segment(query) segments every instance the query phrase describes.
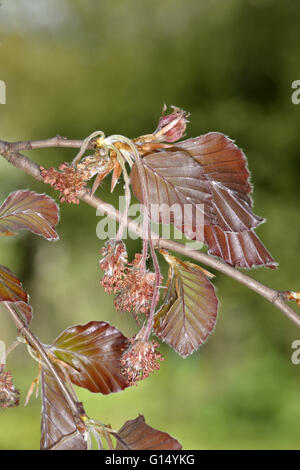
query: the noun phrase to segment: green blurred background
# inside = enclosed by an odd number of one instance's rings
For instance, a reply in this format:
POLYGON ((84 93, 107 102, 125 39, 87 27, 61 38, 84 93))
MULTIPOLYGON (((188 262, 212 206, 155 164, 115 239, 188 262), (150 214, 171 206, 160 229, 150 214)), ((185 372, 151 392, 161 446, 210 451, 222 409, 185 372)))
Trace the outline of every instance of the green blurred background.
MULTIPOLYGON (((191 113, 187 137, 220 130, 234 139, 247 155, 255 189, 255 212, 269 220, 256 231, 280 265, 279 270, 258 269, 251 272, 253 277, 275 288, 299 290, 299 235, 300 107, 291 103, 292 81, 299 79, 300 2, 292 0, 142 0, 87 1, 79 0, 3 0, 0 9, 0 77, 7 85, 7 105, 1 105, 1 138, 5 140, 43 139, 59 134, 71 138, 82 138, 100 128, 107 134, 118 133, 132 137, 154 131, 164 103, 177 105, 191 113)), ((150 425, 170 433, 182 442, 184 449, 270 448, 274 449, 299 448, 299 406, 300 367, 291 363, 291 343, 300 337, 297 327, 266 301, 232 280, 218 273, 215 283, 220 301, 219 318, 216 330, 208 342, 194 355, 184 360, 164 345, 160 348, 166 359, 160 370, 142 383, 119 394, 100 396, 77 389, 89 415, 118 428, 127 420, 143 414, 150 425)), ((0 240, 0 263, 10 267, 22 280, 30 295, 35 314, 32 329, 44 343, 50 343, 66 327, 91 320, 107 320, 129 336, 137 330, 129 315, 121 315, 114 310, 111 297, 99 286, 99 251, 103 242, 96 237, 96 225, 100 219, 92 208, 82 203, 78 206, 61 205, 60 242, 50 243, 29 233, 0 240)), ((9 357, 8 363, 22 394, 21 407, 0 412, 0 449, 36 449, 39 445, 40 419, 40 400, 33 399, 25 409, 23 403, 28 389, 37 372, 37 366, 20 345, 9 357)), ((26 187, 58 197, 50 188, 34 181, 2 159, 0 163, 0 195, 2 200, 13 190, 26 187)), ((74 150, 52 149, 31 152, 30 157, 47 168, 69 160, 76 154, 74 150)), ((1 308, 0 338, 8 344, 15 339, 15 329, 5 310, 1 308)), ((122 189, 120 184, 112 197, 109 193, 110 176, 99 189, 99 196, 110 202, 115 202, 122 189)), ((142 244, 132 241, 127 244, 132 255, 142 244)))

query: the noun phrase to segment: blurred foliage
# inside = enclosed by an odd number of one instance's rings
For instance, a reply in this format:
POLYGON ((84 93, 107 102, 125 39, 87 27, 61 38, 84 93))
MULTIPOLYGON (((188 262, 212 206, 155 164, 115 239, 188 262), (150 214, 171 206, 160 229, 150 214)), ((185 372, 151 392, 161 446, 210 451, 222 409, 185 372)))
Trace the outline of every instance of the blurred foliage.
MULTIPOLYGON (((163 103, 180 106, 191 113, 188 137, 214 130, 227 134, 243 148, 248 158, 255 190, 255 212, 269 220, 257 232, 280 265, 278 272, 262 269, 251 271, 253 277, 277 289, 299 289, 299 235, 300 231, 299 190, 300 107, 291 103, 291 83, 299 78, 299 39, 300 3, 292 0, 143 0, 86 1, 80 0, 42 0, 38 1, 4 0, 0 9, 0 77, 7 85, 7 105, 1 105, 1 138, 5 140, 41 139, 59 134, 73 138, 82 138, 97 129, 133 137, 155 130, 163 103)), ((221 303, 217 327, 213 336, 196 354, 184 360, 163 345, 161 349, 166 358, 160 370, 137 387, 105 397, 78 390, 89 415, 119 428, 125 420, 144 414, 148 424, 174 435, 186 449, 267 448, 299 448, 299 408, 300 367, 291 363, 291 342, 299 337, 299 331, 282 314, 257 295, 218 273, 215 282, 221 303)), ((50 343, 67 326, 92 320, 107 320, 128 335, 137 331, 133 319, 114 311, 111 297, 105 294, 99 284, 100 274, 98 266, 99 252, 103 242, 96 238, 96 226, 100 218, 93 209, 81 203, 79 207, 62 205, 59 229, 61 241, 52 244, 29 234, 0 241, 0 261, 19 275, 30 294, 35 314, 32 327, 43 342, 50 343)), ((40 402, 33 399, 27 408, 22 407, 27 390, 38 369, 20 345, 9 358, 9 365, 23 398, 20 408, 0 412, 0 449, 38 448, 40 402)), ((51 188, 36 182, 0 159, 0 196, 2 200, 14 189, 28 188, 57 197, 51 188)), ((75 152, 71 150, 53 149, 30 152, 31 158, 47 167, 72 158, 75 152)), ((15 337, 15 330, 5 311, 1 308, 1 337, 8 345, 15 337)), ((115 204, 122 191, 120 184, 114 196, 109 194, 109 177, 98 191, 102 198, 115 204)), ((128 241, 132 255, 141 242, 128 241)))

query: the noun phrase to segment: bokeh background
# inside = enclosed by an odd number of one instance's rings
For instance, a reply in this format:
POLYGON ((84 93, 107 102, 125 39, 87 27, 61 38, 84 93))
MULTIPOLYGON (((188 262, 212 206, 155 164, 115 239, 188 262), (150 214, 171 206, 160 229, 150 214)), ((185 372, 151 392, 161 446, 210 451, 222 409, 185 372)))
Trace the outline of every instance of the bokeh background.
MULTIPOLYGON (((3 0, 0 9, 0 79, 7 83, 7 105, 1 105, 1 138, 5 140, 43 139, 59 134, 71 138, 82 138, 100 128, 107 134, 118 133, 132 137, 154 131, 164 103, 176 105, 191 113, 187 136, 196 136, 213 130, 222 132, 234 139, 247 155, 255 189, 255 211, 268 221, 256 231, 280 265, 279 270, 258 269, 251 272, 253 277, 275 288, 299 290, 299 259, 300 218, 299 209, 300 135, 300 107, 291 103, 292 81, 299 79, 300 3, 293 0, 142 0, 87 1, 79 0, 3 0)), ((143 414, 150 425, 170 433, 182 442, 184 449, 299 449, 300 389, 300 367, 291 363, 291 343, 300 337, 298 328, 266 301, 236 282, 218 273, 215 281, 220 301, 219 318, 215 332, 207 343, 194 355, 184 360, 163 344, 161 350, 166 359, 160 370, 142 383, 119 394, 101 396, 77 389, 89 415, 118 428, 127 420, 143 414)), ((48 345, 66 327, 91 320, 107 320, 128 335, 135 334, 136 325, 129 315, 121 315, 114 310, 111 297, 99 286, 99 251, 103 243, 96 237, 96 226, 100 219, 92 208, 82 203, 78 206, 61 205, 60 241, 53 244, 31 234, 2 239, 0 246, 0 263, 10 267, 22 280, 31 297, 35 314, 31 329, 48 345)), ((37 367, 21 344, 9 357, 8 362, 22 395, 21 407, 0 412, 0 449, 37 449, 39 445, 40 423, 40 401, 33 398, 27 408, 23 406, 27 391, 37 372, 37 367)), ((2 159, 0 163, 0 195, 2 200, 13 190, 26 187, 58 197, 50 188, 34 181, 2 159)), ((30 157, 47 168, 72 159, 76 151, 63 149, 32 151, 30 157)), ((1 307, 0 336, 8 345, 15 339, 15 330, 5 310, 1 307)), ((99 197, 114 203, 121 192, 121 184, 112 197, 109 192, 110 176, 99 189, 99 197)), ((140 241, 127 243, 131 254, 141 247, 140 241)))

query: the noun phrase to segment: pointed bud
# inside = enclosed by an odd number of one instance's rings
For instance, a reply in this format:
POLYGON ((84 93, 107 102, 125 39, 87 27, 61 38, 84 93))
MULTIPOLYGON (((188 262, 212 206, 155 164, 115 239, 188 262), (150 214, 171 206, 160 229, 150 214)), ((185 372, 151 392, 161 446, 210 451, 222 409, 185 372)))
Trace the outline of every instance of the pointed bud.
POLYGON ((188 116, 186 112, 172 105, 173 113, 164 116, 166 109, 166 104, 163 109, 163 116, 160 118, 157 129, 154 133, 155 140, 169 142, 171 143, 177 141, 183 137, 186 129, 187 119, 188 116))

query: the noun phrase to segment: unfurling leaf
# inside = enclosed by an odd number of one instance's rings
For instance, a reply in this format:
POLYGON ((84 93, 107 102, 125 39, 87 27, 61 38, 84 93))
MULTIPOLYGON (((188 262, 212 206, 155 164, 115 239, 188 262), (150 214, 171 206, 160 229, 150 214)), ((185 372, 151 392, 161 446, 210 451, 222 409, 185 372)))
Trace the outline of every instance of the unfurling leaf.
POLYGON ((86 388, 92 392, 107 394, 120 391, 127 387, 126 378, 122 375, 120 361, 122 353, 127 346, 127 340, 120 331, 105 322, 97 321, 92 321, 84 325, 79 325, 68 328, 55 340, 51 350, 60 361, 61 366, 75 385, 86 388))
POLYGON ((214 328, 217 316, 218 301, 212 284, 202 272, 208 273, 198 266, 189 262, 184 262, 171 255, 165 250, 160 250, 170 266, 168 284, 168 289, 164 303, 156 314, 154 322, 154 330, 157 335, 183 357, 188 356, 200 347, 205 341, 214 328))
POLYGON ((47 195, 25 190, 18 190, 9 195, 0 208, 0 233, 7 234, 15 234, 11 232, 22 230, 28 230, 36 234, 43 236, 49 240, 56 240, 59 238, 55 228, 59 219, 59 211, 55 202, 47 195))
MULTIPOLYGON (((149 197, 151 219, 162 224, 172 223, 189 238, 203 242, 208 246, 210 254, 220 257, 228 264, 245 268, 250 268, 257 265, 265 265, 274 269, 277 265, 253 230, 265 220, 253 214, 252 203, 250 196, 251 190, 246 158, 244 154, 231 140, 221 133, 212 132, 205 135, 179 142, 166 150, 155 151, 145 156, 141 161, 144 167, 149 197), (173 212, 170 219, 170 209, 174 204, 181 208, 180 217, 174 217, 173 212), (159 208, 158 213, 152 212, 152 207, 159 208)), ((144 204, 139 175, 136 164, 132 167, 131 180, 132 186, 135 196, 144 204)))
POLYGON ((80 431, 76 425, 73 415, 57 382, 51 374, 43 368, 41 375, 42 399, 42 406, 41 437, 40 446, 41 450, 87 450, 87 445, 83 437, 82 431, 80 431))
POLYGON ((180 450, 182 447, 179 442, 168 434, 155 429, 146 424, 143 416, 139 415, 136 419, 130 420, 126 422, 119 431, 117 435, 117 441, 116 450, 180 450))

